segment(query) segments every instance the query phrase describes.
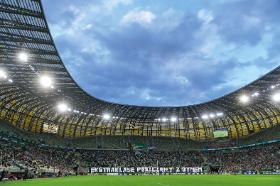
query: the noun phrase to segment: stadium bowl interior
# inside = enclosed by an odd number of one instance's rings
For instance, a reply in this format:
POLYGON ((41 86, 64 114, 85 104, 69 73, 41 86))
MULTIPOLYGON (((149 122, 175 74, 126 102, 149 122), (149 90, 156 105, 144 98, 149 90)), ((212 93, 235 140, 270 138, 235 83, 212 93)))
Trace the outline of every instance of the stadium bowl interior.
POLYGON ((223 131, 233 139, 240 138, 277 125, 280 120, 278 103, 280 96, 273 91, 279 86, 278 82, 280 69, 276 68, 262 77, 247 85, 229 94, 208 102, 195 105, 176 107, 152 107, 129 105, 113 103, 93 97, 79 87, 68 72, 63 63, 56 48, 46 21, 41 1, 33 0, 18 1, 1 1, 0 58, 2 78, 1 85, 1 118, 19 128, 37 133, 55 133, 59 136, 73 138, 85 136, 142 136, 171 137, 201 141, 214 139, 215 134, 223 131), (39 83, 39 76, 49 89, 41 89, 39 83), (56 84, 52 85, 48 77, 44 77, 45 73, 50 75, 56 84), (57 106, 63 113, 58 111, 57 106))
MULTIPOLYGON (((257 170, 261 164, 269 170, 279 170, 279 142, 274 140, 280 139, 280 112, 279 104, 280 100, 279 85, 280 68, 278 67, 251 83, 233 92, 213 100, 199 104, 175 107, 151 107, 114 103, 91 96, 76 83, 65 67, 56 47, 48 26, 40 0, 0 0, 0 120, 0 157, 3 162, 9 157, 13 156, 17 163, 16 167, 34 167, 39 164, 44 166, 44 171, 49 171, 53 167, 58 167, 59 171, 71 172, 77 167, 81 168, 80 172, 87 172, 87 168, 94 166, 146 166, 187 166, 196 167, 205 166, 209 170, 215 171, 215 166, 223 166, 222 171, 257 170), (141 156, 133 151, 135 147, 142 149, 145 145, 149 151, 158 150, 152 154, 148 152, 141 152, 141 156), (255 148, 247 146, 253 144, 257 144, 255 148), (230 152, 238 147, 238 152, 230 152), (265 141, 269 144, 258 144, 265 141), (45 87, 41 88, 42 81, 45 87), (211 148, 216 148, 212 153, 211 148)), ((7 161, 9 165, 15 162, 7 161)))

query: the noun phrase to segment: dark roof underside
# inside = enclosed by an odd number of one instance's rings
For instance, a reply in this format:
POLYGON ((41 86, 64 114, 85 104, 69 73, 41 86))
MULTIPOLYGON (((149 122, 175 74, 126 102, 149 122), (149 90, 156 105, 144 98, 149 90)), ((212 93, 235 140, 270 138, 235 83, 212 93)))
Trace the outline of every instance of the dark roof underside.
POLYGON ((271 102, 270 96, 277 89, 280 71, 279 67, 252 83, 230 94, 202 104, 179 107, 149 107, 117 104, 98 99, 87 94, 71 77, 64 65, 58 53, 48 27, 40 0, 0 0, 0 68, 6 71, 12 83, 6 80, 0 80, 0 92, 1 118, 6 120, 23 129, 38 132, 54 132, 61 136, 72 137, 95 135, 126 135, 149 136, 167 136, 198 140, 206 140, 213 139, 213 130, 227 128, 231 139, 257 132, 263 128, 268 128, 279 123, 279 106, 271 102), (41 89, 38 82, 39 74, 49 74, 54 78, 55 88, 50 90, 41 89), (55 108, 57 103, 62 100, 68 102, 72 108, 80 112, 68 112, 60 115, 55 108), (247 105, 239 104, 238 97, 242 94, 250 95, 257 91, 261 94, 247 105), (200 117, 204 114, 222 112, 223 116, 205 120, 200 117), (27 63, 20 62, 17 57, 22 51, 30 55, 27 63), (163 118, 177 117, 176 123, 169 120, 164 122, 156 119, 163 118), (111 120, 105 120, 101 117, 103 113, 109 113, 113 116, 111 120), (272 85, 277 87, 271 90, 272 85))

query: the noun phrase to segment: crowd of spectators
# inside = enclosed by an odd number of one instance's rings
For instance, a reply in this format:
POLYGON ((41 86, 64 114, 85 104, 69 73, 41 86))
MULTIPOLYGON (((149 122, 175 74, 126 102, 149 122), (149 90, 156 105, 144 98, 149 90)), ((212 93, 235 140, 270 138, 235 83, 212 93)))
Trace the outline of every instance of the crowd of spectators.
POLYGON ((275 143, 250 147, 223 152, 224 151, 215 151, 204 153, 205 157, 206 157, 207 163, 220 166, 222 171, 231 172, 237 172, 243 170, 253 170, 257 171, 264 170, 280 170, 280 142, 275 143))
MULTIPOLYGON (((269 143, 260 145, 237 148, 231 148, 211 150, 206 150, 202 148, 199 150, 178 148, 177 150, 171 149, 167 145, 165 150, 154 148, 150 149, 146 147, 141 149, 135 149, 131 146, 125 144, 126 148, 110 150, 107 148, 102 148, 102 143, 99 149, 85 148, 77 148, 67 144, 67 139, 62 142, 67 145, 58 146, 54 146, 50 143, 48 144, 41 138, 33 136, 32 140, 24 137, 24 132, 17 135, 0 130, 0 173, 0 179, 5 175, 3 170, 8 171, 13 167, 15 171, 21 172, 23 177, 27 172, 35 176, 42 176, 47 172, 52 172, 52 174, 61 175, 76 174, 78 169, 87 172, 92 167, 183 167, 203 167, 207 172, 211 171, 211 167, 215 167, 218 172, 222 173, 226 172, 231 173, 236 173, 245 170, 261 171, 262 170, 280 170, 280 142, 269 143)), ((216 147, 210 143, 206 145, 210 148, 216 147)), ((54 145, 57 137, 51 141, 54 145)), ((218 146, 227 144, 225 142, 218 144, 218 146)), ((163 147, 165 143, 163 139, 162 144, 163 147)), ((228 146, 233 146, 237 144, 231 144, 228 146)))
POLYGON ((81 167, 89 169, 91 167, 153 167, 157 166, 162 167, 205 167, 214 166, 219 167, 219 172, 237 172, 243 170, 255 170, 257 171, 265 169, 280 169, 280 143, 275 143, 264 145, 235 150, 198 151, 190 151, 186 152, 180 151, 175 151, 137 150, 92 150, 80 149, 58 148, 42 146, 31 144, 25 144, 8 141, 2 139, 0 142, 0 166, 4 167, 17 166, 23 169, 33 170, 34 174, 38 174, 39 169, 43 167, 58 170, 64 174, 73 172, 76 167, 81 167))

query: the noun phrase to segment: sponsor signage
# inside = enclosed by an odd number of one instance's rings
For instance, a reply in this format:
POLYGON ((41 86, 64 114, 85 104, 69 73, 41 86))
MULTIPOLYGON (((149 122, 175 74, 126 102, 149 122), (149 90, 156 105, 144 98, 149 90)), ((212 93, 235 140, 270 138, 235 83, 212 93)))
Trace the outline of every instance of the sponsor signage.
POLYGON ((146 173, 144 174, 149 173, 202 173, 202 167, 92 167, 91 169, 91 173, 146 173))

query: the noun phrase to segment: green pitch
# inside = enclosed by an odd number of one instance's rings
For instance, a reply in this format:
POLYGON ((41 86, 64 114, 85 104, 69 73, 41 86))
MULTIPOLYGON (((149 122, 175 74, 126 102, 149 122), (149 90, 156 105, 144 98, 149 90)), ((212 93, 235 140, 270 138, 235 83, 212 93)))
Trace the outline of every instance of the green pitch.
POLYGON ((0 183, 0 185, 11 186, 280 186, 280 175, 270 176, 266 176, 254 175, 250 176, 240 175, 235 176, 233 175, 181 175, 174 176, 175 175, 171 176, 83 176, 63 178, 43 179, 39 179, 23 181, 0 183))

